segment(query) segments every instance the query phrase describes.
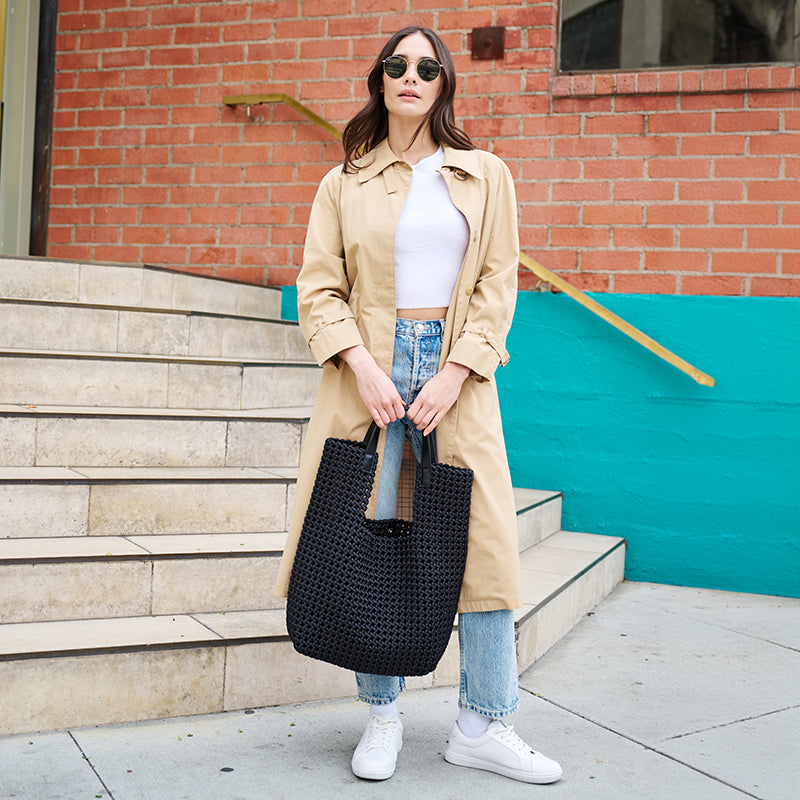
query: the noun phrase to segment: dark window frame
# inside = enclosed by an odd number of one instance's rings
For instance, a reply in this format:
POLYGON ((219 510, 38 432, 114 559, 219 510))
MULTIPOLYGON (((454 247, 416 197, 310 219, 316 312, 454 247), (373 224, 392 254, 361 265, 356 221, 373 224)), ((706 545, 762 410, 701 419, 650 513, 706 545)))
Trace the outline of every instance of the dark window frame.
MULTIPOLYGON (((774 67, 800 64, 800 5, 800 0, 794 0, 794 34, 789 33, 793 41, 793 57, 789 59, 769 61, 754 60, 730 62, 686 63, 662 63, 644 66, 608 67, 590 67, 578 69, 563 69, 563 2, 559 2, 558 13, 556 64, 555 75, 573 75, 607 73, 661 72, 675 70, 738 69, 753 67, 774 67)), ((617 64, 621 64, 622 20, 624 12, 625 0, 620 0, 620 11, 618 23, 617 52, 617 64)), ((584 15, 605 4, 606 0, 598 0, 595 6, 578 13, 573 19, 584 15)), ((661 59, 661 52, 657 58, 661 59)))

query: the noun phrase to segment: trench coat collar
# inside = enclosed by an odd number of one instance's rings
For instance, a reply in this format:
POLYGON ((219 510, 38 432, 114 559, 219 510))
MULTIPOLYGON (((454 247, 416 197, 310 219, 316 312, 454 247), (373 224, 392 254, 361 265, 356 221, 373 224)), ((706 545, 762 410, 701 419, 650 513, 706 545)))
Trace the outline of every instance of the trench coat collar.
MULTIPOLYGON (((354 162, 358 169, 358 183, 363 183, 378 175, 395 163, 403 161, 391 149, 386 138, 374 149, 354 162)), ((457 173, 465 172, 479 179, 483 179, 484 172, 476 151, 460 150, 444 145, 444 156, 443 169, 448 168, 457 173)))

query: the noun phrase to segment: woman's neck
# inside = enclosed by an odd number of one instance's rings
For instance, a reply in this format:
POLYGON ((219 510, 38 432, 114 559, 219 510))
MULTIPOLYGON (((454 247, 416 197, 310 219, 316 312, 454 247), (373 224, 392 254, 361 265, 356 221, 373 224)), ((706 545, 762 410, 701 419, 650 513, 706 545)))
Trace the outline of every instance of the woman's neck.
POLYGON ((412 166, 436 152, 439 146, 432 137, 428 125, 423 129, 416 138, 411 141, 420 121, 414 119, 404 120, 390 120, 388 136, 389 145, 395 155, 404 160, 412 166))

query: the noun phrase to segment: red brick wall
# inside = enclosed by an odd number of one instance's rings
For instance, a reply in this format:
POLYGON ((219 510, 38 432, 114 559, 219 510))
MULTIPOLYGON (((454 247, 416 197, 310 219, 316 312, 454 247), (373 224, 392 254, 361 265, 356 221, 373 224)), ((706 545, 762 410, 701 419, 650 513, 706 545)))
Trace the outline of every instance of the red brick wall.
MULTIPOLYGON (((223 95, 285 91, 340 127, 363 104, 366 72, 385 37, 409 22, 437 28, 453 52, 460 77, 456 112, 475 142, 505 158, 517 180, 522 250, 579 286, 597 291, 800 296, 800 66, 784 66, 563 76, 556 75, 557 7, 555 0, 398 0, 225 0, 60 0, 49 254, 58 257, 155 264, 259 283, 291 283, 301 259, 304 228, 318 179, 340 158, 340 144, 285 105, 232 109, 222 105, 223 95), (500 61, 471 61, 470 30, 487 24, 506 26, 506 56, 500 61)), ((533 275, 523 272, 523 286, 535 285, 533 275)))

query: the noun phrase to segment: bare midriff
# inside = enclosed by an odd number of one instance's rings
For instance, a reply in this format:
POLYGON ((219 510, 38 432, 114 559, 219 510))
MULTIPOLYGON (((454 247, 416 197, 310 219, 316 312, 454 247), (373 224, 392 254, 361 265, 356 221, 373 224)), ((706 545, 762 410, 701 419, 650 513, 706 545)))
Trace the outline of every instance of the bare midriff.
POLYGON ((446 318, 448 307, 441 308, 426 308, 404 309, 396 309, 396 318, 416 320, 436 320, 446 318))

